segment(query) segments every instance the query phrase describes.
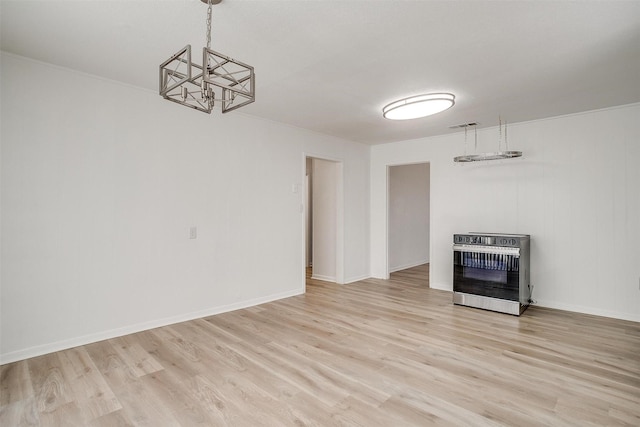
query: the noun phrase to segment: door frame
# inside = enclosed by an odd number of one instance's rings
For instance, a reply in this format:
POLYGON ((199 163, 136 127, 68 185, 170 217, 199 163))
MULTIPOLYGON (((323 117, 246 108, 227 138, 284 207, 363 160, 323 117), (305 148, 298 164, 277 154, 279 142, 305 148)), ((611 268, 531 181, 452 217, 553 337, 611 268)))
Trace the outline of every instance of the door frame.
MULTIPOLYGON (((307 158, 323 160, 336 163, 336 245, 335 249, 336 281, 337 284, 344 284, 344 165, 342 159, 332 157, 320 154, 308 152, 303 152, 301 162, 302 166, 301 177, 301 182, 305 183, 306 175, 307 158)), ((307 191, 304 185, 301 185, 302 189, 301 193, 301 225, 302 239, 301 252, 302 256, 301 261, 301 275, 302 289, 306 291, 306 253, 307 247, 306 230, 307 204, 307 191)), ((313 185, 313 176, 312 181, 311 188, 313 185)))
MULTIPOLYGON (((433 239, 431 237, 433 227, 432 226, 432 214, 431 191, 431 162, 427 160, 423 161, 419 161, 385 164, 386 170, 385 213, 385 256, 384 279, 388 280, 390 276, 389 248, 390 244, 390 174, 391 167, 416 165, 419 164, 429 164, 429 183, 428 187, 429 197, 429 240, 428 244, 429 248, 429 259, 431 259, 432 249, 432 243, 433 239)), ((430 279, 430 273, 431 269, 429 269, 428 275, 428 279, 430 279)))

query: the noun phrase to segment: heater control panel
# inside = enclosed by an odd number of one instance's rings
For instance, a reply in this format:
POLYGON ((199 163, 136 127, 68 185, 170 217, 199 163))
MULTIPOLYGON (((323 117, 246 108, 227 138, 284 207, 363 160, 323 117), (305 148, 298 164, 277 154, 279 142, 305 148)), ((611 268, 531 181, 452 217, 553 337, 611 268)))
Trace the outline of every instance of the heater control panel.
POLYGON ((522 239, 529 239, 528 235, 501 234, 485 233, 469 233, 467 234, 454 234, 453 243, 460 244, 490 246, 515 247, 520 247, 522 239))

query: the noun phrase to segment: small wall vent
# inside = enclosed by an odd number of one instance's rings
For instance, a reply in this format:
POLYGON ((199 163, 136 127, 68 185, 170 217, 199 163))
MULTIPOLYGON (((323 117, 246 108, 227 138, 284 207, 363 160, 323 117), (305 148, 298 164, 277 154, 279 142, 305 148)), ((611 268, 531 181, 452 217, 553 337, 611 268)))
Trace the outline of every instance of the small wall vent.
POLYGON ((472 122, 470 123, 466 123, 449 126, 449 129, 454 129, 472 127, 477 126, 480 124, 476 122, 472 122))

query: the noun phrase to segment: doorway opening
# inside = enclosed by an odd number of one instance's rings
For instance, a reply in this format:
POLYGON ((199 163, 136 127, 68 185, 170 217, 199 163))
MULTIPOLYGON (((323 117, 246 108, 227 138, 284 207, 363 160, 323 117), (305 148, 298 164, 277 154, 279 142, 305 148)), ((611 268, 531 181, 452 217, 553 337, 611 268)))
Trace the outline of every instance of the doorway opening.
POLYGON ((425 286, 429 286, 430 236, 430 165, 428 162, 387 166, 387 186, 388 190, 387 201, 387 267, 391 278, 395 280, 422 278, 425 286))
POLYGON ((304 208, 304 269, 305 287, 307 277, 316 280, 338 283, 344 283, 343 249, 343 175, 342 162, 335 160, 305 155, 304 162, 304 208))

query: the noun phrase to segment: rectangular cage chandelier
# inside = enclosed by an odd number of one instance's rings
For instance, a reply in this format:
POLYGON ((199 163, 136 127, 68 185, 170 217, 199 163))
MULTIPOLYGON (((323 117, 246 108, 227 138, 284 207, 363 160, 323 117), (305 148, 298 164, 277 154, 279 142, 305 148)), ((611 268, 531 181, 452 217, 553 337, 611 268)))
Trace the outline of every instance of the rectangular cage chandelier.
POLYGON ((253 67, 219 53, 211 49, 211 27, 212 5, 219 3, 223 0, 200 0, 208 5, 207 14, 207 46, 202 49, 202 63, 198 64, 192 61, 191 45, 185 46, 160 65, 159 93, 164 99, 210 114, 216 104, 220 106, 222 113, 229 112, 249 104, 255 101, 255 75, 253 67))

